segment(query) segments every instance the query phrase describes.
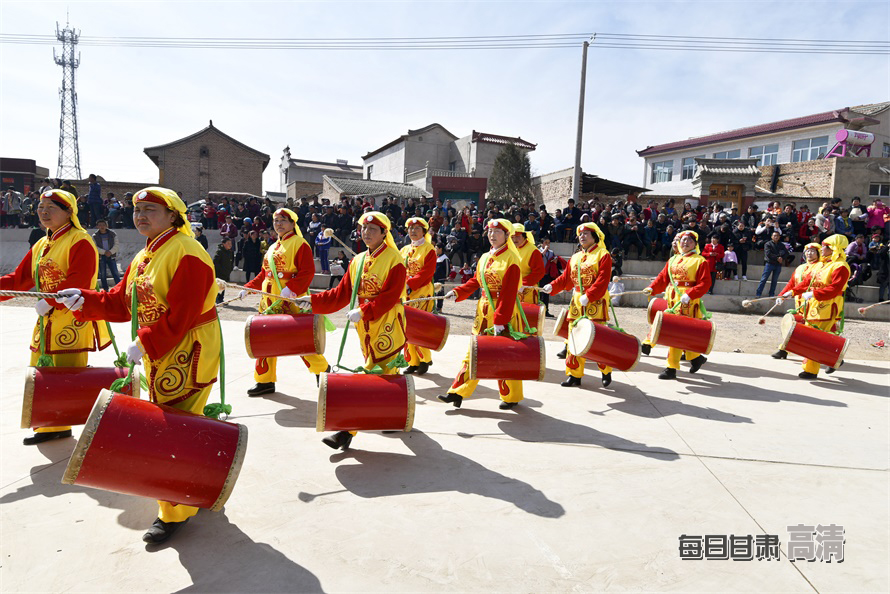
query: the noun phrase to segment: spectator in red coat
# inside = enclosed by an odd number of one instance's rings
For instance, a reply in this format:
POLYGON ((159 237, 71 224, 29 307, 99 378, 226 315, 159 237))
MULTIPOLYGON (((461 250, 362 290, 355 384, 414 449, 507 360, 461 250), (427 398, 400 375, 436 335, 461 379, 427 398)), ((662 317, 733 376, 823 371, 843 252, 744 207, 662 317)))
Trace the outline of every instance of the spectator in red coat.
POLYGON ((706 244, 702 252, 702 256, 708 261, 711 278, 711 286, 709 293, 713 295, 713 289, 716 279, 718 269, 718 265, 722 268, 725 251, 724 246, 719 243, 719 235, 713 232, 710 237, 710 243, 706 244))

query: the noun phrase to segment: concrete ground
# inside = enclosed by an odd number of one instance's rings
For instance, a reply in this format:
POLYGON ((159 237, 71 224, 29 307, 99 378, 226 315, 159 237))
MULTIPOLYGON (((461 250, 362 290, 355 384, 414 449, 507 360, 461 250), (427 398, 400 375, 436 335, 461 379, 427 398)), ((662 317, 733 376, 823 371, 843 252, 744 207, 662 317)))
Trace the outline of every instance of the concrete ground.
MULTIPOLYGON (((888 591, 890 408, 887 361, 848 361, 839 372, 810 383, 798 380, 799 360, 775 361, 770 356, 714 352, 698 374, 681 371, 679 382, 658 381, 666 349, 658 347, 630 373, 615 372, 613 385, 603 390, 596 369, 589 365, 582 389, 558 387, 564 376, 556 342, 547 342, 547 380, 525 383, 525 402, 514 411, 499 411, 496 384, 485 381, 459 411, 435 399, 447 389, 467 348, 468 336, 453 336, 427 375, 417 379, 417 412, 414 432, 359 434, 346 454, 327 449, 315 431, 316 381, 295 358, 280 364, 279 394, 248 399, 244 391, 253 384, 252 365, 243 348, 243 324, 224 321, 228 400, 234 407, 232 420, 249 427, 249 447, 242 474, 223 513, 202 511, 164 546, 147 547, 140 537, 157 512, 153 501, 60 483, 74 440, 70 439, 24 448, 19 423, 27 340, 34 324, 33 309, 0 307, 0 411, 3 421, 0 430, 0 582, 3 592, 365 592, 471 591, 542 592, 585 591, 783 592, 888 591), (680 535, 778 535, 781 552, 779 561, 680 560, 680 535), (787 557, 790 524, 833 524, 845 528, 844 562, 790 562, 787 557)), ((360 361, 354 332, 350 334, 343 362, 356 366, 360 361)), ((110 349, 92 358, 93 365, 108 365, 115 358, 110 349)), ((327 354, 334 357, 341 331, 329 336, 327 354)), ((116 336, 127 337, 127 324, 118 324, 116 336)))

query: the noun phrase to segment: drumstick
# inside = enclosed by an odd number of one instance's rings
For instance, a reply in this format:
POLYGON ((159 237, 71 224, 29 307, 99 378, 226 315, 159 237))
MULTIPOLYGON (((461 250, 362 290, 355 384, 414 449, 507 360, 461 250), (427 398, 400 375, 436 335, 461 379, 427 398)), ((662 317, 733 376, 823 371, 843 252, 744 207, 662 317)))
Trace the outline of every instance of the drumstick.
POLYGON ((654 296, 657 294, 648 293, 647 294, 645 290, 635 290, 631 291, 626 291, 619 293, 618 293, 611 295, 615 297, 619 296, 635 294, 645 294, 654 296))
POLYGON ((358 256, 356 253, 335 235, 333 229, 327 227, 324 232, 324 236, 335 240, 354 257, 358 256))
POLYGON ((305 302, 299 300, 303 298, 297 297, 289 298, 255 289, 229 282, 218 279, 228 287, 248 291, 248 292, 271 298, 277 300, 287 301, 298 305, 305 302))
POLYGON ((890 301, 883 301, 864 307, 858 308, 858 312, 862 315, 864 315, 867 310, 877 306, 882 305, 890 304, 890 301))
POLYGON ((747 308, 748 307, 754 303, 760 301, 764 301, 768 300, 775 299, 775 297, 762 297, 760 298, 750 299, 746 299, 742 301, 742 306, 747 308))
POLYGON ((0 297, 31 297, 45 299, 61 299, 65 297, 64 295, 57 293, 40 292, 30 291, 0 290, 0 297))
POLYGON ((316 498, 322 496, 341 493, 349 491, 346 489, 342 489, 315 494, 303 492, 298 493, 298 500, 305 502, 311 502, 316 498))
POLYGON ((430 297, 418 298, 402 302, 404 306, 409 304, 429 301, 438 300, 443 300, 445 296, 432 296, 430 297))
POLYGON ((781 302, 777 302, 762 316, 758 319, 758 324, 763 325, 765 324, 766 319, 775 308, 779 306, 781 302))

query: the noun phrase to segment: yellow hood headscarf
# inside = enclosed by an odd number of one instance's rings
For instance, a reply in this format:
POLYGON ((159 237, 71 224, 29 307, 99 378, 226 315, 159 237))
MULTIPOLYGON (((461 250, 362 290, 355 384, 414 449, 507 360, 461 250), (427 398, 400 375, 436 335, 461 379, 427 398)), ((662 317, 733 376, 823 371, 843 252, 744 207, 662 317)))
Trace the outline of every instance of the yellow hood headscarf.
POLYGON ((376 224, 381 227, 386 231, 385 242, 388 246, 398 251, 398 247, 396 245, 391 233, 391 223, 388 217, 382 213, 377 211, 371 211, 362 215, 359 219, 358 223, 361 225, 368 223, 376 224))
POLYGON ((298 224, 299 217, 295 212, 290 209, 286 208, 279 208, 274 212, 273 216, 283 214, 289 217, 294 224, 294 234, 302 239, 303 237, 302 233, 298 224))
POLYGON ((486 226, 486 229, 495 228, 500 228, 505 232, 507 249, 516 256, 517 260, 521 261, 521 256, 519 253, 518 249, 512 241, 513 228, 513 224, 509 221, 505 219, 491 219, 486 226))
POLYGON ((804 263, 807 263, 806 256, 806 251, 809 249, 815 249, 817 253, 817 257, 816 262, 818 262, 821 258, 821 244, 814 242, 805 245, 803 249, 804 255, 804 263))
POLYGON ((519 223, 513 223, 513 234, 525 233, 526 237, 526 240, 534 246, 535 244, 533 233, 526 231, 525 226, 519 223))
POLYGON ((685 235, 688 234, 692 236, 695 242, 695 247, 694 249, 695 253, 700 255, 700 250, 698 240, 698 234, 694 231, 688 229, 678 232, 675 238, 677 245, 678 253, 683 255, 679 247, 679 243, 684 234, 685 235))
POLYGON ((579 225, 576 229, 576 236, 579 236, 584 229, 588 229, 592 231, 598 239, 597 246, 591 254, 595 255, 597 261, 601 258, 603 254, 608 253, 608 250, 605 243, 605 235, 596 223, 590 222, 586 222, 579 225))
POLYGON ((846 256, 845 251, 849 244, 849 240, 845 235, 835 234, 826 238, 822 243, 823 246, 828 246, 832 248, 832 254, 828 261, 846 261, 846 256))
POLYGON ((421 226, 426 230, 425 237, 425 241, 431 244, 431 237, 429 233, 429 226, 428 222, 424 219, 419 217, 411 217, 406 221, 405 225, 405 229, 408 230, 410 226, 417 224, 421 226))
POLYGON ((148 187, 136 193, 133 199, 134 205, 140 202, 146 201, 158 204, 180 214, 185 224, 178 228, 179 232, 184 234, 189 237, 195 237, 188 219, 186 206, 177 193, 169 189, 158 187, 148 187))
POLYGON ((83 230, 77 215, 78 211, 76 196, 66 191, 58 189, 52 189, 41 194, 41 198, 47 198, 59 204, 63 204, 67 207, 70 214, 70 220, 73 226, 79 229, 83 230))

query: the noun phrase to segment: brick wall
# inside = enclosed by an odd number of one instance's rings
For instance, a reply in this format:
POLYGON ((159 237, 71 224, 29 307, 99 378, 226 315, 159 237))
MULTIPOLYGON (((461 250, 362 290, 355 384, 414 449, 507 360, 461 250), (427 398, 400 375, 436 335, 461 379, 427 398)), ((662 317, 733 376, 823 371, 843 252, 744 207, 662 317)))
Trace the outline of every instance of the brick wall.
POLYGON ((303 182, 293 182, 287 185, 287 197, 298 200, 304 196, 312 196, 321 193, 323 190, 323 183, 303 182))
MULTIPOLYGON (((798 198, 827 198, 832 197, 836 159, 821 159, 810 161, 780 164, 779 179, 775 192, 784 196, 798 198)), ((755 184, 761 188, 770 189, 771 180, 776 166, 760 166, 761 176, 755 184)), ((781 200, 781 196, 776 198, 781 200)))

